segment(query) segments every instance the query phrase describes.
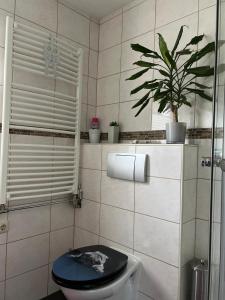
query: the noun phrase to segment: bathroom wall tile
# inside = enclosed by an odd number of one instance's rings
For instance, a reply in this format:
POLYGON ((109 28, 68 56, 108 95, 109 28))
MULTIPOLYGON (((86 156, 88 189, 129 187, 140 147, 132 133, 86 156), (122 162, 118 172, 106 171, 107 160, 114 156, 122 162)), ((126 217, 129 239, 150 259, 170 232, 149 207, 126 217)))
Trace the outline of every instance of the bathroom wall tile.
MULTIPOLYGON (((83 76, 82 81, 83 79, 82 84, 82 104, 87 104, 88 102, 88 78, 87 76, 83 76)), ((70 93, 66 93, 69 95, 70 95, 70 93)))
POLYGON ((60 204, 55 204, 51 206, 51 230, 55 230, 64 228, 65 227, 73 226, 74 222, 74 209, 71 203, 62 203, 60 204))
POLYGON ((32 300, 30 299, 36 300, 44 298, 47 294, 48 269, 47 265, 45 267, 29 272, 19 276, 13 278, 6 281, 6 289, 5 294, 6 292, 5 300, 16 300, 14 299, 32 300))
POLYGON ((181 186, 180 180, 176 180, 160 178, 148 177, 146 183, 135 183, 135 211, 141 213, 173 222, 180 223, 181 197, 180 184, 181 186))
POLYGON ((196 196, 197 190, 197 182, 194 178, 194 180, 188 180, 183 182, 183 192, 182 190, 183 198, 183 202, 182 209, 183 213, 182 220, 183 223, 191 220, 195 218, 196 212, 196 200, 197 194, 196 196))
POLYGON ((133 248, 133 229, 134 215, 132 212, 113 207, 105 205, 101 206, 100 229, 100 235, 105 238, 113 241, 123 245, 129 248, 133 248))
POLYGON ((98 68, 98 52, 91 50, 90 49, 89 64, 89 76, 94 77, 92 78, 97 78, 98 68))
MULTIPOLYGON (((150 49, 154 49, 154 32, 149 32, 149 33, 142 35, 131 40, 127 41, 122 44, 122 48, 121 67, 121 71, 124 71, 136 68, 137 67, 133 65, 133 63, 141 59, 141 53, 136 52, 131 49, 131 44, 135 44, 137 43, 142 45, 150 49)), ((148 61, 149 61, 149 59, 145 59, 148 61)))
POLYGON ((15 13, 19 16, 34 22, 55 32, 56 32, 57 28, 57 5, 56 1, 52 0, 17 0, 16 3, 16 8, 15 13))
POLYGON ((0 300, 5 300, 5 282, 0 282, 0 300))
POLYGON ((143 3, 145 0, 134 0, 124 6, 123 7, 123 12, 124 12, 130 9, 143 3))
POLYGON ((135 101, 130 101, 126 102, 120 103, 119 110, 119 122, 121 126, 121 130, 126 132, 133 131, 146 131, 150 130, 151 124, 151 108, 150 104, 145 110, 144 109, 138 117, 135 117, 135 114, 138 112, 139 108, 133 109, 132 110, 132 106, 137 102, 135 101))
POLYGON ((99 242, 100 245, 104 245, 115 249, 121 251, 121 252, 130 253, 132 254, 133 252, 134 251, 130 248, 128 248, 126 247, 111 241, 102 237, 100 237, 99 242))
POLYGON ((206 221, 197 219, 196 222, 196 241, 195 252, 195 256, 198 258, 204 259, 208 259, 209 241, 209 221, 206 221))
POLYGON ((142 264, 142 274, 140 282, 140 291, 149 296, 153 299, 167 300, 171 300, 178 299, 178 281, 179 271, 177 268, 157 260, 137 252, 133 253, 138 256, 141 260, 142 264))
POLYGON ((50 295, 60 290, 60 287, 53 281, 51 272, 52 270, 52 265, 54 264, 50 264, 49 266, 48 273, 49 271, 48 278, 48 295, 50 295))
POLYGON ((116 10, 111 13, 100 19, 100 25, 101 25, 106 22, 107 22, 121 14, 122 14, 122 10, 124 9, 120 8, 116 10))
POLYGON ((209 220, 210 208, 210 199, 211 185, 210 180, 200 179, 198 179, 197 192, 197 212, 196 217, 200 219, 209 220))
POLYGON ((102 132, 108 132, 110 122, 113 121, 117 121, 118 123, 119 105, 120 104, 109 104, 111 105, 106 105, 97 107, 97 115, 100 119, 100 127, 102 132))
POLYGON ((63 5, 59 4, 58 9, 58 32, 66 37, 71 39, 85 46, 89 47, 89 20, 86 18, 68 8, 63 5), (73 29, 76 28, 76 30, 73 29))
POLYGON ((166 112, 160 113, 158 112, 159 104, 160 103, 152 103, 152 121, 151 130, 165 130, 166 126, 166 123, 170 122, 172 119, 171 113, 170 112, 166 112))
POLYGON ((88 104, 94 106, 96 106, 97 102, 97 80, 93 78, 89 77, 88 80, 88 104))
POLYGON ((122 15, 119 15, 114 18, 104 23, 100 26, 100 30, 99 49, 100 51, 104 50, 120 43, 121 42, 122 26, 122 15))
POLYGON ((49 234, 45 234, 7 244, 7 254, 6 277, 8 278, 13 277, 26 272, 48 264, 49 252, 49 234))
POLYGON ((147 295, 142 294, 139 292, 138 296, 138 300, 147 300, 152 299, 152 298, 145 296, 147 295))
POLYGON ((147 32, 154 29, 155 21, 155 1, 151 0, 147 0, 141 4, 129 10, 124 12, 123 17, 123 41, 130 39, 136 36, 147 32))
POLYGON ((98 67, 98 77, 100 78, 118 73, 120 72, 120 67, 121 49, 121 45, 119 45, 100 52, 99 54, 98 67))
POLYGON ((75 227, 74 245, 74 248, 86 247, 87 246, 94 245, 98 244, 98 235, 96 235, 85 230, 75 227))
POLYGON ((98 80, 97 87, 97 105, 103 105, 115 103, 119 102, 120 84, 120 75, 118 74, 103 78, 98 80))
POLYGON ((134 209, 134 182, 129 181, 119 180, 112 178, 108 177, 106 172, 102 172, 101 189, 101 201, 102 203, 133 211, 134 209))
POLYGON ((198 178, 206 179, 210 179, 211 177, 211 168, 205 167, 204 168, 201 164, 201 161, 203 157, 209 157, 211 156, 211 152, 212 142, 209 138, 208 140, 196 140, 196 143, 198 143, 198 178))
POLYGON ((167 24, 176 20, 182 18, 195 12, 198 10, 198 2, 194 0, 191 0, 187 2, 185 2, 178 0, 159 0, 157 1, 156 10, 156 27, 158 27, 167 24), (176 11, 176 14, 173 13, 176 11))
POLYGON ((212 126, 212 103, 208 101, 203 101, 205 100, 197 96, 196 107, 196 128, 211 128, 212 126))
POLYGON ((6 0, 0 0, 0 8, 8 11, 13 13, 14 11, 15 4, 15 0, 10 0, 4 1, 6 0))
POLYGON ((80 120, 81 118, 80 128, 81 132, 86 132, 87 130, 87 106, 86 104, 82 104, 81 107, 81 116, 80 120))
POLYGON ((39 234, 45 233, 50 231, 50 207, 48 206, 44 206, 46 207, 35 208, 11 212, 8 215, 9 228, 8 235, 8 242, 9 242, 29 237, 39 234))
POLYGON ((184 180, 194 179, 197 178, 197 155, 198 147, 194 146, 186 145, 184 146, 184 150, 183 165, 184 163, 183 170, 183 176, 184 180))
POLYGON ((211 6, 216 4, 216 0, 200 0, 199 3, 199 9, 203 9, 211 6))
POLYGON ((212 242, 213 246, 212 253, 212 264, 215 266, 219 267, 221 260, 221 252, 220 254, 221 247, 220 249, 221 241, 221 233, 222 235, 221 228, 221 223, 213 223, 212 226, 213 224, 212 231, 213 229, 212 242))
POLYGON ((76 226, 89 231, 95 234, 99 234, 99 224, 100 208, 100 204, 93 201, 83 200, 82 203, 82 208, 80 209, 75 210, 75 222, 76 226))
POLYGON ((217 180, 215 181, 214 182, 214 186, 213 195, 214 199, 213 210, 213 221, 216 222, 220 223, 221 221, 221 201, 222 185, 222 181, 217 180))
POLYGON ((106 170, 107 168, 107 157, 109 153, 135 153, 135 145, 130 144, 124 145, 118 144, 114 145, 113 144, 109 145, 103 145, 102 148, 102 170, 106 170))
POLYGON ((100 50, 99 49, 99 32, 100 28, 99 24, 95 24, 97 23, 91 21, 90 24, 90 48, 96 51, 100 50))
POLYGON ((0 281, 6 280, 5 279, 5 271, 6 255, 6 245, 0 245, 0 281))
POLYGON ((181 164, 182 146, 166 145, 157 145, 152 146, 146 145, 136 145, 136 153, 143 153, 148 155, 147 170, 148 176, 159 177, 169 178, 176 179, 181 179, 181 164))
POLYGON ((97 170, 83 169, 81 169, 81 182, 82 186, 83 194, 84 199, 91 200, 98 202, 100 202, 100 195, 101 175, 101 171, 97 170))
POLYGON ((182 236, 181 245, 181 266, 183 266, 190 261, 195 257, 195 220, 191 220, 193 221, 186 223, 182 225, 182 229, 181 238, 182 236))
POLYGON ((50 262, 52 262, 57 258, 62 255, 70 249, 74 248, 73 247, 73 241, 74 229, 73 227, 70 227, 56 231, 51 232, 50 235, 50 262))
POLYGON ((80 165, 82 168, 95 169, 101 170, 101 145, 97 145, 83 144, 85 145, 81 145, 81 154, 80 165))
POLYGON ((180 245, 179 236, 179 224, 177 224, 135 213, 134 238, 134 249, 142 253, 146 254, 170 264, 177 266, 179 265, 179 249, 180 245))
MULTIPOLYGON (((5 233, 1 233, 0 236, 0 245, 5 244, 7 240, 7 234, 5 233)), ((7 221, 7 214, 0 214, 0 223, 3 224, 5 223, 6 225, 7 221)))

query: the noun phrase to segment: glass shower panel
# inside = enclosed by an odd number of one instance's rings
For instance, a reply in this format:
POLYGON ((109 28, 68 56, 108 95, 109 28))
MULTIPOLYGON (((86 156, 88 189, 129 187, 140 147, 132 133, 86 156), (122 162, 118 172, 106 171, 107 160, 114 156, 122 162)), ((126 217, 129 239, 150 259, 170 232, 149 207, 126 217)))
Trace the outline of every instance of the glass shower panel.
POLYGON ((221 42, 225 40, 225 0, 218 0, 217 15, 217 56, 215 84, 214 97, 215 97, 214 112, 213 141, 213 158, 214 156, 212 171, 211 212, 211 240, 210 279, 209 300, 225 300, 225 172, 221 172, 221 159, 225 157, 224 130, 225 114, 224 110, 225 94, 225 77, 224 73, 225 57, 225 45, 221 42))

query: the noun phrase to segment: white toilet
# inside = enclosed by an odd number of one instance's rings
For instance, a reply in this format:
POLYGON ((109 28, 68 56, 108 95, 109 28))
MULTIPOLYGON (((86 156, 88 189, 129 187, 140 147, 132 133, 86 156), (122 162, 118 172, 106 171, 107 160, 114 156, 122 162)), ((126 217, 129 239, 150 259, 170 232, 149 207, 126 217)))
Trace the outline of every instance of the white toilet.
POLYGON ((58 258, 53 264, 52 275, 53 279, 60 287, 63 293, 68 300, 101 300, 105 299, 110 300, 136 300, 137 298, 138 287, 140 276, 140 260, 133 255, 126 253, 122 253, 114 249, 105 246, 97 245, 80 248, 69 252, 58 258))

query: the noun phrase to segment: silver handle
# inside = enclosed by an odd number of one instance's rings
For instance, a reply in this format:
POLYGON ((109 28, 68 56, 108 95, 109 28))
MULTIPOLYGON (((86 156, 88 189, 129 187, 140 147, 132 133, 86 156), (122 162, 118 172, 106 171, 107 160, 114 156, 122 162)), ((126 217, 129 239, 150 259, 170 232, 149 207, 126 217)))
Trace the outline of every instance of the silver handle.
POLYGON ((217 166, 221 168, 222 172, 225 172, 225 159, 221 159, 217 162, 217 166))

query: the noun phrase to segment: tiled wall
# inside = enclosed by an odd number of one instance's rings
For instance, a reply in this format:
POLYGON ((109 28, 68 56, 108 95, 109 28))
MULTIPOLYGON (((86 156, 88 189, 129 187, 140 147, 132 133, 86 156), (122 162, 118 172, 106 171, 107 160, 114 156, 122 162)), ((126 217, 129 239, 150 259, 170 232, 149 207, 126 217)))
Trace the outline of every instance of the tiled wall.
MULTIPOLYGON (((206 36, 203 44, 215 39, 215 19, 216 17, 215 0, 192 0, 188 1, 174 0, 137 0, 101 20, 100 31, 98 74, 97 113, 101 120, 101 127, 103 132, 107 132, 109 122, 115 120, 120 122, 122 131, 140 131, 160 129, 164 129, 168 116, 157 114, 158 104, 149 105, 138 118, 134 118, 135 111, 130 109, 137 99, 136 95, 130 96, 131 89, 137 86, 143 79, 135 81, 125 81, 130 75, 136 71, 133 62, 139 58, 138 54, 133 52, 130 47, 130 43, 140 43, 152 49, 158 49, 158 39, 156 33, 159 32, 163 34, 170 48, 173 46, 181 24, 189 26, 184 31, 183 47, 194 35, 205 33, 206 36)), ((188 126, 192 128, 212 127, 212 110, 211 103, 198 98, 192 100, 193 104, 193 108, 182 108, 180 112, 180 120, 187 122, 188 126)), ((149 72, 144 78, 152 79, 156 75, 149 72)))
MULTIPOLYGON (((0 222, 8 221, 8 233, 0 234, 0 300, 38 300, 55 291, 56 287, 51 279, 51 264, 54 259, 66 251, 74 246, 74 209, 70 204, 62 203, 61 204, 49 205, 44 207, 22 210, 0 215, 0 222)), ((82 107, 82 130, 86 131, 88 115, 94 115, 96 102, 96 87, 99 25, 84 15, 80 14, 64 5, 60 1, 50 0, 0 0, 0 83, 1 95, 3 80, 4 46, 5 16, 9 15, 20 21, 61 36, 74 44, 82 47, 84 51, 83 90, 82 107)), ((28 76, 21 72, 14 72, 14 80, 50 89, 66 88, 66 86, 60 86, 51 80, 32 75, 28 76)), ((39 143, 56 144, 61 143, 70 145, 75 141, 61 138, 14 135, 10 137, 14 141, 25 143, 39 143)), ((66 93, 70 93, 69 89, 66 93)))
POLYGON ((81 180, 84 193, 84 198, 81 210, 76 210, 75 219, 75 246, 82 246, 97 243, 109 245, 134 253, 141 258, 144 266, 140 289, 140 298, 163 300, 185 299, 185 287, 184 282, 185 266, 187 262, 194 257, 195 229, 196 188, 197 166, 197 146, 167 145, 97 145, 83 144, 81 150, 81 180), (109 178, 106 174, 106 159, 109 152, 147 153, 149 157, 148 164, 148 173, 147 183, 137 183, 109 178), (180 283, 182 293, 180 298, 180 283))

